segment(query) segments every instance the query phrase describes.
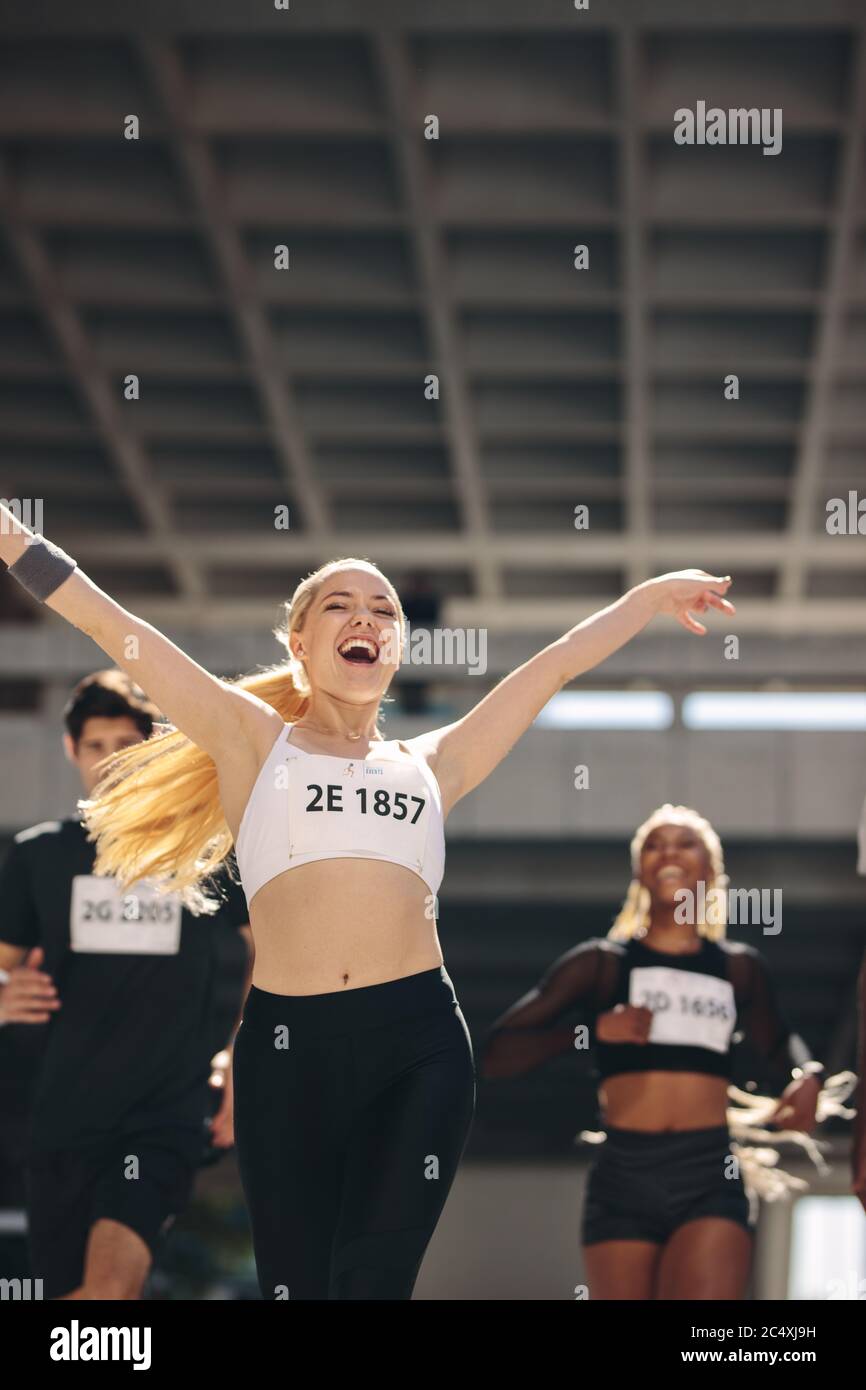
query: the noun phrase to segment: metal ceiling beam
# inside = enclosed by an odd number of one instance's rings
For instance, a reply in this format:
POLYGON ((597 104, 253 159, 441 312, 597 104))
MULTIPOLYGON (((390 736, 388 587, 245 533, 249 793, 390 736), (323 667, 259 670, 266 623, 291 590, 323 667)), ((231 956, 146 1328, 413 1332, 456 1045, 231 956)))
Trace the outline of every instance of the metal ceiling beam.
MULTIPOLYGON (((592 597, 516 599, 507 597, 487 600, 446 599, 439 626, 483 629, 489 632, 545 634, 553 636, 566 631, 586 617, 615 601, 620 595, 613 591, 592 597)), ((734 629, 739 633, 781 636, 846 634, 850 639, 866 639, 866 607, 862 600, 802 600, 791 603, 775 600, 747 600, 739 604, 735 628, 710 619, 710 634, 701 640, 719 645, 720 635, 734 629)), ((145 591, 122 592, 122 602, 142 618, 164 628, 183 623, 205 631, 220 631, 232 626, 271 629, 281 618, 280 602, 289 597, 298 573, 288 567, 285 585, 275 585, 273 597, 233 599, 210 595, 205 602, 186 599, 170 599, 145 591)), ((662 629, 675 639, 682 630, 669 618, 662 629)), ((369 551, 371 557, 382 563, 381 556, 369 551)))
MULTIPOLYGON (((243 109, 244 98, 235 84, 222 111, 200 115, 196 128, 205 136, 237 135, 272 138, 282 136, 365 142, 388 135, 389 126, 376 112, 331 112, 324 121, 318 111, 274 109, 263 115, 243 109), (233 119, 241 110, 241 123, 233 119)), ((521 110, 512 123, 510 112, 499 107, 493 112, 456 113, 449 126, 450 133, 462 137, 495 139, 519 135, 529 138, 602 136, 617 137, 622 126, 618 114, 572 109, 564 102, 561 112, 521 110)), ((60 92, 51 101, 40 103, 38 109, 11 93, 4 107, 3 131, 6 138, 23 138, 49 135, 61 143, 76 143, 82 138, 102 139, 116 134, 117 120, 113 109, 72 108, 60 92)), ((786 103, 784 126, 786 135, 843 134, 847 128, 845 120, 830 113, 816 113, 807 102, 802 109, 786 103)), ((643 121, 644 132, 652 136, 670 136, 671 117, 648 112, 643 121)), ((168 138, 170 125, 158 119, 149 126, 152 136, 168 138)), ((740 215, 727 204, 723 208, 730 217, 740 215)), ((255 72, 248 71, 249 85, 255 85, 255 72)), ((758 219, 775 215, 769 211, 755 214, 758 219)), ((821 215, 803 208, 802 217, 821 215)), ((605 216, 596 206, 592 215, 605 216)))
POLYGON ((622 207, 620 261, 623 273, 625 348, 625 497, 626 521, 631 540, 628 564, 628 581, 631 586, 647 578, 648 560, 647 540, 651 527, 649 441, 649 414, 646 341, 647 333, 645 287, 645 235, 641 119, 643 91, 640 34, 628 24, 619 31, 618 54, 619 105, 622 115, 620 158, 620 203, 622 207))
MULTIPOLYGON (((795 289, 717 289, 708 284, 699 288, 657 290, 651 298, 654 309, 689 312, 705 310, 721 314, 814 312, 823 302, 818 291, 795 289)), ((462 307, 504 312, 542 312, 574 317, 624 309, 624 295, 612 290, 585 290, 581 301, 564 302, 560 288, 522 290, 504 274, 501 285, 464 290, 453 298, 462 307)), ((115 282, 105 285, 97 298, 91 290, 69 293, 71 303, 110 309, 164 309, 172 312, 211 311, 221 308, 224 302, 218 295, 197 286, 181 291, 174 285, 162 296, 153 285, 143 289, 132 272, 128 283, 122 286, 115 282)), ((416 298, 411 292, 368 287, 361 283, 353 287, 341 285, 336 291, 324 278, 311 280, 297 289, 290 303, 293 308, 356 311, 403 311, 416 308, 416 298)), ((13 310, 26 306, 26 300, 11 287, 0 288, 0 309, 13 310)), ((850 307, 866 310, 866 294, 852 288, 850 307)), ((276 296, 259 298, 267 306, 286 307, 287 301, 276 296)))
MULTIPOLYGON (((866 634, 866 606, 861 599, 803 600, 788 602, 776 599, 737 599, 737 616, 731 620, 711 614, 707 623, 708 633, 702 640, 720 650, 721 638, 731 632, 739 634, 787 635, 844 633, 863 638, 866 634)), ((533 632, 562 632, 620 597, 612 590, 606 595, 545 598, 504 598, 497 606, 485 605, 479 601, 455 599, 449 601, 446 614, 453 625, 498 631, 521 630, 533 632)), ((674 619, 667 619, 666 630, 672 634, 684 632, 674 619)), ((827 683, 832 685, 832 674, 827 677, 827 683)), ((719 656, 719 665, 727 664, 719 656)))
POLYGON ((408 207, 416 265, 421 287, 425 315, 435 353, 435 367, 441 382, 441 399, 471 560, 480 593, 491 598, 502 590, 490 547, 478 441, 462 355, 459 331, 451 301, 449 279, 441 233, 437 226, 428 165, 421 152, 422 131, 420 109, 414 98, 411 66, 406 38, 382 31, 375 36, 375 55, 380 69, 391 122, 393 148, 405 202, 408 207))
MULTIPOLYGON (((436 0, 368 0, 361 11, 356 0, 318 0, 310 6, 291 0, 290 9, 278 11, 270 4, 260 5, 254 13, 232 0, 149 0, 145 7, 137 0, 89 0, 84 8, 59 6, 56 0, 0 0, 0 23, 7 34, 112 37, 125 30, 163 35, 269 37, 277 41, 298 34, 354 34, 371 23, 431 34, 489 32, 562 32, 569 21, 582 31, 603 31, 621 19, 639 22, 647 17, 647 0, 614 0, 577 12, 560 0, 497 0, 436 0)), ((816 31, 857 22, 862 15, 861 0, 775 0, 726 0, 723 16, 715 6, 696 7, 693 0, 652 0, 652 27, 714 31, 731 29, 760 30, 775 25, 816 31)))
MULTIPOLYGON (((663 231, 688 229, 711 233, 754 231, 814 231, 831 226, 833 210, 809 207, 772 209, 736 208, 729 199, 715 203, 705 200, 698 206, 644 212, 644 225, 663 231)), ((534 188, 526 188, 526 210, 450 210, 439 218, 439 226, 448 230, 541 233, 570 229, 575 225, 614 233, 621 225, 619 214, 589 204, 564 211, 561 205, 547 206, 534 188)), ((158 232, 196 230, 198 218, 171 205, 154 203, 146 208, 125 206, 118 198, 111 207, 89 206, 69 207, 59 194, 55 206, 48 202, 52 189, 40 190, 39 206, 28 217, 34 225, 62 225, 77 229, 111 232, 119 227, 158 232)), ((314 193, 291 211, 291 230, 339 232, 401 231, 410 226, 406 213, 377 209, 335 213, 332 200, 317 201, 314 193)), ((257 228, 286 228, 286 201, 270 203, 260 198, 239 224, 257 228)), ((107 132, 77 133, 73 128, 50 138, 79 142, 86 137, 97 143, 108 138, 107 132)), ((39 129, 12 137, 4 128, 5 139, 41 140, 47 133, 39 129)), ((330 132, 311 132, 307 138, 318 141, 332 138, 330 132)), ((454 133, 468 140, 478 140, 482 134, 463 130, 454 133)), ((866 220, 863 213, 855 212, 854 223, 862 226, 866 220)), ((526 128, 511 133, 514 138, 526 138, 526 128)), ((220 139, 221 132, 209 133, 201 139, 220 139)), ((274 138, 271 130, 258 138, 274 138)), ((293 130, 295 139, 305 133, 293 130)))
POLYGON ((840 167, 835 229, 831 236, 825 292, 795 471, 789 523, 790 548, 780 576, 780 594, 787 599, 796 599, 804 593, 807 578, 802 543, 813 530, 822 470, 831 431, 833 394, 844 316, 855 281, 854 236, 864 164, 864 128, 866 124, 866 26, 852 36, 852 96, 847 137, 840 167))
MULTIPOLYGON (((596 686, 638 680, 661 681, 674 697, 718 681, 718 688, 736 687, 743 681, 740 673, 720 667, 716 643, 695 643, 689 634, 662 623, 654 623, 639 638, 624 647, 585 679, 596 686)), ((866 641, 852 642, 847 634, 789 636, 764 634, 750 641, 749 678, 754 688, 782 678, 794 689, 814 689, 816 669, 833 669, 837 689, 861 689, 866 675, 866 641)), ((44 609, 45 623, 16 621, 0 624, 0 669, 8 676, 38 676, 65 684, 66 676, 87 667, 91 650, 90 639, 44 609)), ((265 621, 224 623, 216 630, 200 633, 197 620, 191 627, 170 623, 169 635, 208 670, 251 669, 266 658, 262 649, 273 645, 271 630, 276 609, 265 601, 265 621)), ((507 629, 491 634, 487 649, 488 674, 492 679, 527 661, 539 645, 539 633, 555 633, 548 620, 544 627, 517 633, 507 629)), ((815 880, 814 897, 833 890, 829 880, 823 884, 815 880)), ((447 603, 443 622, 454 601, 447 603)))
POLYGON ((38 234, 21 220, 15 188, 6 161, 0 156, 0 202, 7 240, 21 273, 29 287, 40 316, 63 355, 71 380, 94 420, 104 449, 116 468, 145 525, 151 528, 149 541, 154 557, 164 563, 185 599, 197 600, 205 593, 198 564, 188 555, 174 530, 169 505, 153 477, 147 455, 131 423, 137 405, 128 402, 125 410, 120 401, 119 383, 113 383, 101 365, 76 309, 69 303, 60 280, 38 234))
MULTIPOLYGON (((470 568, 470 557, 464 536, 453 531, 330 531, 319 536, 246 530, 187 532, 182 541, 187 554, 215 566, 239 563, 251 569, 314 562, 319 554, 372 554, 391 564, 470 568)), ((681 567, 691 564, 732 574, 736 587, 737 571, 770 571, 785 560, 790 542, 781 532, 707 533, 671 531, 651 533, 646 544, 652 573, 662 573, 660 566, 681 567)), ((567 533, 534 531, 491 536, 489 545, 496 562, 509 567, 574 572, 626 568, 631 539, 627 533, 587 534, 578 546, 567 533)), ((73 537, 78 548, 94 562, 127 565, 159 560, 161 550, 151 537, 108 535, 81 530, 73 537)), ((803 541, 804 559, 812 566, 826 570, 862 572, 864 563, 861 537, 837 538, 814 536, 803 541)), ((735 586, 730 597, 736 602, 735 586)))
MULTIPOLYGON (((529 356, 533 348, 519 346, 510 358, 475 358, 466 371, 475 380, 527 383, 548 382, 556 384, 606 382, 620 378, 625 370, 617 359, 554 358, 540 361, 529 356)), ((311 359, 304 364, 305 379, 324 383, 369 382, 374 378, 388 385, 418 380, 429 364, 424 360, 408 358, 397 361, 387 358, 348 361, 340 355, 346 351, 335 337, 330 361, 311 359)), ((158 370, 161 380, 218 387, 224 382, 246 382, 251 375, 246 363, 212 361, 203 357, 180 360, 177 340, 162 348, 149 347, 136 354, 143 370, 158 370)), ((668 386, 688 388, 692 383, 701 384, 725 371, 727 362, 695 356, 688 360, 667 360, 655 366, 655 378, 668 386)), ((5 380, 27 381, 64 380, 62 365, 52 361, 33 362, 12 355, 11 344, 7 356, 0 345, 0 373, 5 380)), ((797 382, 811 371, 806 359, 762 360, 755 358, 749 365, 749 370, 760 374, 762 383, 797 382)), ((838 370, 840 380, 861 381, 866 375, 866 360, 843 363, 838 370)), ((126 364, 129 349, 118 347, 104 348, 102 357, 114 356, 118 370, 126 364)))
MULTIPOLYGON (((570 479, 555 475, 535 477, 530 475, 500 476, 491 486, 492 499, 497 502, 524 501, 557 503, 570 514, 573 495, 577 487, 582 499, 617 502, 622 490, 616 473, 592 474, 577 472, 570 479)), ((271 501, 277 484, 270 476, 220 472, 211 476, 191 470, 172 476, 171 489, 174 500, 200 497, 203 485, 207 484, 209 501, 271 501)), ((704 476, 689 482, 689 505, 700 503, 741 504, 744 510, 752 503, 783 501, 787 496, 787 480, 782 476, 758 475, 749 478, 704 476)), ((393 503, 395 496, 395 477, 389 473, 362 472, 329 480, 329 487, 339 486, 341 500, 374 498, 393 503)), ((54 468, 46 470, 43 459, 36 464, 7 456, 5 468, 20 474, 26 473, 31 490, 43 496, 63 487, 64 451, 59 450, 54 468)), ((442 481, 434 476, 412 476, 399 479, 399 503, 442 500, 442 481)), ((107 498, 104 477, 82 475, 75 478, 75 496, 107 498)), ((667 501, 683 503, 683 480, 672 476, 656 482, 656 495, 667 501)))
POLYGON ((174 46, 157 40, 139 39, 137 46, 141 61, 160 100, 173 135, 173 147, 189 188, 205 240, 224 284, 233 322, 252 368, 263 411, 269 425, 284 474, 311 530, 318 532, 327 528, 327 510, 315 479, 292 385, 282 364, 237 226, 229 213, 215 159, 204 138, 193 128, 187 79, 174 46))
MULTIPOLYGON (((651 217, 646 202, 649 186, 641 186, 649 150, 640 144, 640 130, 645 136, 669 129, 657 116, 641 111, 639 30, 634 27, 646 21, 645 5, 624 4, 603 11, 574 13, 567 4, 564 18, 561 0, 539 0, 526 21, 526 6, 519 5, 526 24, 517 24, 517 7, 492 2, 488 12, 479 0, 479 13, 484 10, 483 22, 470 24, 457 17, 448 0, 426 19, 411 0, 390 5, 374 5, 359 23, 355 14, 354 23, 343 22, 354 5, 345 10, 322 0, 315 14, 294 5, 289 12, 269 16, 268 26, 236 31, 252 39, 266 31, 287 44, 299 33, 318 32, 323 41, 339 31, 353 34, 360 55, 365 35, 378 54, 388 96, 387 120, 376 109, 374 99, 368 113, 360 116, 353 134, 380 140, 390 132, 402 173, 406 205, 393 218, 393 228, 410 228, 416 248, 433 348, 439 357, 455 364, 462 385, 464 413, 455 418, 456 431, 469 445, 469 468, 457 466, 466 530, 451 534, 406 531, 401 522, 412 515, 408 503, 415 503, 415 519, 427 496, 432 503, 435 484, 395 479, 391 531, 378 539, 366 532, 366 540, 334 531, 337 520, 351 523, 351 513, 337 508, 337 500, 365 496, 362 469, 351 485, 335 480, 320 484, 319 499, 322 507, 312 535, 293 537, 202 534, 188 547, 182 542, 182 557, 204 566, 235 565, 241 570, 302 564, 301 556, 314 561, 361 546, 364 551, 392 557, 390 563, 410 568, 414 564, 441 565, 473 572, 478 576, 483 602, 497 593, 504 569, 563 570, 562 582, 549 585, 567 591, 572 571, 587 572, 599 567, 623 573, 624 582, 685 563, 700 563, 708 568, 739 569, 763 572, 783 571, 785 596, 778 613, 786 631, 796 610, 795 600, 803 599, 811 622, 818 612, 838 606, 844 623, 850 622, 850 600, 806 600, 810 567, 842 571, 851 576, 865 566, 852 537, 849 546, 820 534, 809 536, 810 518, 815 516, 815 491, 820 483, 821 452, 817 441, 813 450, 807 448, 807 439, 826 439, 831 434, 834 442, 849 441, 852 451, 866 441, 866 411, 863 424, 838 423, 828 417, 832 383, 844 377, 853 382, 864 368, 837 362, 840 323, 848 309, 866 309, 866 297, 855 285, 850 260, 840 267, 840 247, 866 226, 866 214, 854 204, 853 182, 859 157, 862 159, 864 108, 862 13, 855 5, 850 12, 857 17, 859 58, 852 108, 846 120, 831 113, 832 94, 826 94, 826 113, 810 117, 805 109, 805 86, 800 123, 786 102, 786 134, 798 130, 835 133, 847 129, 836 208, 763 214, 748 210, 742 215, 752 227, 821 228, 837 217, 835 237, 829 243, 834 255, 820 297, 811 291, 741 291, 738 298, 715 286, 710 271, 705 288, 656 292, 647 281, 649 242, 645 239, 647 225, 670 228, 681 233, 684 228, 712 227, 723 251, 726 222, 722 208, 703 206, 651 217), (494 50, 498 34, 535 28, 540 38, 548 41, 558 33, 578 33, 592 26, 596 32, 606 31, 611 43, 604 48, 614 63, 615 114, 578 117, 570 124, 564 115, 560 133, 597 134, 607 146, 620 136, 620 196, 614 212, 584 210, 587 237, 601 227, 620 227, 623 236, 624 284, 615 292, 589 292, 579 305, 566 302, 554 284, 546 301, 544 289, 533 291, 531 300, 520 298, 520 273, 510 279, 507 259, 492 267, 490 277, 457 297, 448 283, 449 270, 445 257, 445 228, 476 226, 489 227, 491 244, 495 244, 495 230, 509 231, 523 224, 526 228, 570 225, 567 207, 565 213, 554 212, 553 203, 535 202, 526 215, 511 219, 494 214, 487 218, 440 217, 431 229, 433 257, 418 240, 427 235, 430 207, 425 147, 406 133, 421 120, 420 101, 413 103, 412 83, 418 79, 411 67, 409 45, 418 42, 418 33, 439 31, 481 55, 488 38, 469 42, 472 29, 489 28, 494 50), (708 538, 686 532, 689 555, 683 558, 682 536, 652 536, 652 502, 660 497, 673 498, 676 484, 672 478, 650 491, 653 481, 649 471, 649 395, 657 374, 671 383, 679 370, 675 405, 688 389, 698 370, 717 372, 716 364, 673 364, 657 371, 653 362, 650 380, 652 341, 648 335, 647 302, 655 308, 724 310, 728 314, 767 308, 811 311, 820 304, 821 326, 813 385, 824 382, 824 396, 813 388, 803 429, 791 532, 741 533, 719 531, 708 538), (484 477, 479 463, 481 445, 530 440, 557 446, 622 443, 627 498, 626 531, 586 538, 574 554, 574 537, 571 540, 563 532, 491 532, 490 527, 502 519, 495 502, 512 501, 518 508, 521 496, 539 503, 566 495, 563 484, 543 478, 536 483, 527 462, 524 479, 503 479, 501 492, 495 479, 491 485, 484 477), (576 316, 601 310, 621 313, 625 332, 621 360, 547 366, 543 360, 523 370, 518 361, 499 365, 492 360, 485 366, 470 367, 458 357, 462 347, 461 312, 465 305, 483 306, 491 312, 524 309, 576 316), (615 420, 584 426, 545 420, 537 428, 512 412, 512 422, 479 432, 471 416, 471 389, 479 380, 500 376, 504 383, 525 370, 528 377, 543 373, 551 379, 590 380, 607 372, 612 379, 624 376, 627 384, 627 396, 615 420), (440 302, 445 304, 444 333, 436 328, 440 302), (334 505, 334 517, 328 520, 326 501, 330 498, 334 505), (408 501, 405 511, 399 509, 399 502, 408 501), (443 21, 446 10, 454 22, 443 21), (387 13, 387 25, 380 18, 387 13)), ((190 99, 189 83, 199 70, 193 71, 193 59, 187 74, 180 61, 180 51, 163 39, 141 39, 141 51, 156 50, 155 69, 151 72, 171 119, 149 133, 174 139, 191 188, 195 191, 196 227, 208 238, 217 264, 236 268, 235 313, 242 341, 245 342, 243 314, 249 307, 244 296, 250 288, 258 324, 269 334, 269 310, 276 303, 300 305, 302 301, 311 309, 342 310, 357 303, 360 308, 415 310, 413 293, 380 294, 377 286, 350 292, 329 284, 326 271, 301 286, 296 283, 263 287, 252 282, 252 268, 245 253, 242 225, 254 224, 259 216, 255 209, 248 219, 246 213, 232 214, 210 140, 221 133, 256 134, 242 129, 242 116, 234 117, 232 106, 219 101, 221 88, 217 87, 214 121, 204 128, 190 99), (219 218, 228 226, 228 251, 219 218), (214 230, 212 213, 216 214, 216 232, 214 230)), ((701 454, 702 447, 715 441, 756 445, 797 440, 800 422, 747 422, 745 426, 718 428, 679 422, 676 412, 664 432, 665 440, 695 447, 695 466, 704 471, 692 482, 683 480, 683 491, 700 520, 700 510, 723 498, 742 502, 744 520, 756 519, 748 504, 759 499, 763 482, 752 476, 741 485, 732 476, 724 479, 717 497, 706 486, 713 482, 701 454)), ((150 440, 200 442, 202 453, 223 440, 235 440, 239 447, 266 441, 266 427, 212 421, 201 408, 173 421, 168 410, 163 424, 154 411, 146 430, 139 432, 140 449, 150 440)), ((320 412, 321 425, 308 431, 309 441, 360 441, 367 447, 378 443, 410 447, 426 438, 422 428, 391 423, 383 410, 381 421, 354 422, 344 411, 320 412)), ((76 299, 82 305, 81 324, 95 305, 124 302, 125 288, 118 290, 114 273, 98 271, 91 256, 70 257, 64 277, 85 286, 76 299)), ((39 446, 43 440, 60 442, 87 438, 81 425, 71 420, 68 427, 58 413, 57 419, 36 418, 4 426, 4 437, 19 443, 18 457, 26 460, 26 443, 39 446)), ((143 551, 121 536, 111 537, 108 543, 113 555, 100 551, 98 537, 93 562, 101 552, 107 562, 130 567, 137 553, 156 565, 166 562, 156 537, 146 537, 143 551)), ((254 323, 247 355, 253 370, 257 372, 266 415, 269 401, 259 366, 270 355, 277 358, 272 336, 263 340, 254 323)), ((32 185, 33 199, 28 203, 28 215, 19 218, 39 242, 41 233, 32 229, 44 220, 46 226, 59 225, 42 199, 42 178, 32 185)), ((741 367, 754 383, 763 374, 800 378, 810 364, 775 362, 772 374, 768 364, 753 360, 741 367)), ((141 304, 158 311, 167 306, 161 284, 133 283, 134 269, 131 268, 129 294, 141 304)), ((222 14, 227 35, 231 30, 231 9, 211 0, 201 9, 202 31, 217 37, 222 14)), ((776 10, 779 24, 796 27, 806 36, 814 24, 814 18, 792 0, 776 10)), ((547 599, 503 599, 504 606, 513 614, 519 610, 528 614, 534 603, 538 613, 549 608, 547 599)), ((114 10, 120 33, 146 34, 152 7, 143 23, 122 26, 124 0, 117 0, 114 10)), ((349 380, 364 376, 365 367, 359 350, 357 363, 341 370, 337 361, 331 375, 349 380)), ((7 373, 0 369, 7 391, 27 379, 26 368, 11 363, 7 373)), ((531 120, 525 126, 515 121, 516 103, 501 134, 510 139, 515 132, 533 135, 531 120)), ((726 13, 725 27, 735 34, 738 27, 745 27, 756 11, 746 20, 736 5, 726 13)), ((212 294, 207 302, 191 284, 187 303, 190 306, 207 303, 224 308, 224 299, 212 294)), ((298 482, 298 502, 309 504, 315 492, 312 464, 309 469, 309 488, 298 482)), ((365 371, 384 383, 391 379, 387 362, 370 363, 365 371)), ((321 113, 322 126, 328 126, 330 137, 352 144, 349 133, 329 124, 327 111, 321 113)), ((280 370, 279 381, 270 379, 271 396, 277 403, 285 395, 285 371, 280 370)), ((426 362, 404 362, 394 371, 394 380, 410 371, 426 370, 426 362)), ((242 101, 249 76, 240 58, 237 67, 239 101, 242 101)), ((449 134, 469 135, 475 127, 474 117, 449 129, 449 134)), ((388 492, 388 479, 371 482, 370 501, 388 492)), ((798 187, 810 189, 814 162, 807 159, 801 171, 804 176, 798 187)), ((105 234, 89 239, 94 247, 110 247, 110 228, 106 223, 105 234)), ((0 295, 0 303, 13 308, 17 292, 11 286, 0 295)), ((556 111, 543 132, 556 141, 559 123, 556 111)), ((767 500, 778 499, 778 480, 766 480, 767 500)), ((546 518, 527 507, 527 524, 538 526, 546 518)), ((694 28, 687 0, 680 7, 683 22, 694 28)), ((75 36, 86 43, 90 31, 75 22, 75 36)), ((159 363, 153 352, 147 360, 166 374, 171 362, 159 363)), ((69 220, 61 219, 63 227, 74 228, 79 213, 70 210, 69 220)), ((855 392, 849 387, 850 419, 858 407, 855 392)), ((321 356, 317 376, 330 369, 326 351, 321 356)), ((100 358, 109 381, 114 368, 111 359, 100 358)), ((364 220, 364 208, 345 225, 352 228, 364 220)), ((666 10, 666 0, 659 0, 652 22, 666 10)), ((163 32, 170 33, 173 20, 168 8, 163 32)), ((758 519, 766 526, 773 511, 759 512, 758 519)), ((108 218, 111 204, 102 197, 99 206, 108 218)), ((428 427, 431 439, 440 437, 438 423, 428 427)), ((587 500, 603 500, 586 485, 587 500)), ((282 225, 279 207, 272 213, 275 225, 282 225)), ((223 276, 231 298, 231 270, 223 276)), ((58 194, 52 201, 60 213, 63 199, 58 194)), ((130 236, 128 217, 125 232, 118 228, 117 237, 130 236)), ((483 129, 485 112, 479 114, 478 133, 483 129)), ((186 286, 177 285, 181 305, 186 286)), ((441 510, 432 524, 441 527, 441 510)), ((56 146, 62 152, 65 130, 56 146)), ((295 134, 310 135, 309 125, 295 134)), ((70 114, 70 132, 75 124, 75 113, 70 114)), ((503 334, 509 335, 510 324, 503 323, 503 334)), ((821 15, 822 26, 827 24, 827 10, 821 15)), ((93 227, 101 226, 97 209, 93 227)), ((224 512, 217 526, 227 525, 224 512)), ((610 486, 609 475, 600 486, 610 486)), ((722 197, 723 186, 717 188, 717 197, 722 197)), ((214 395, 221 389, 214 380, 214 395)), ((16 303, 27 306, 25 296, 16 303)), ((289 133, 284 113, 284 133, 289 133)), ((224 53, 231 41, 221 44, 224 53)), ((273 434, 273 418, 267 417, 273 434)), ((452 456, 457 459, 457 449, 452 447, 452 456)))

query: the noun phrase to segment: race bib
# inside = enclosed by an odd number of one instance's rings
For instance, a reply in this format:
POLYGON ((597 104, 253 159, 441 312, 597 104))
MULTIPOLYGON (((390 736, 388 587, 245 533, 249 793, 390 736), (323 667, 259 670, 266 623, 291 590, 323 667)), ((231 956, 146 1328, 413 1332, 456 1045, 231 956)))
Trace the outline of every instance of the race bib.
POLYGON ((290 761, 290 853, 294 856, 315 855, 323 849, 329 852, 344 850, 396 860, 422 868, 430 819, 430 792, 414 763, 407 761, 379 761, 347 760, 345 764, 329 756, 307 755, 290 761))
POLYGON ((651 1009, 654 1014, 648 1040, 653 1043, 698 1046, 720 1053, 727 1053, 736 1020, 736 1012, 733 987, 730 983, 717 977, 669 967, 640 967, 632 970, 630 978, 629 1003, 651 1009))
POLYGON ((113 878, 78 874, 73 880, 71 901, 70 932, 71 950, 80 953, 174 955, 179 951, 182 907, 179 894, 160 894, 144 880, 121 894, 113 878))

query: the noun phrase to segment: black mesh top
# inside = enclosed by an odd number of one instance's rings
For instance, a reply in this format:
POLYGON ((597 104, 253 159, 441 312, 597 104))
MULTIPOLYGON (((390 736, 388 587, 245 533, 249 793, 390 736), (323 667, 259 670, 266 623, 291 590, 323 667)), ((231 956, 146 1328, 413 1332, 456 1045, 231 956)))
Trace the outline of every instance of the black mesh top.
POLYGON ((679 955, 648 948, 639 940, 620 942, 595 938, 568 951, 550 967, 536 986, 495 1023, 484 1057, 483 1074, 489 1077, 519 1076, 550 1057, 579 1045, 574 1024, 561 1022, 569 1014, 586 1023, 598 1073, 602 1077, 626 1072, 671 1070, 730 1076, 732 1043, 744 1036, 769 1067, 781 1072, 810 1059, 809 1049, 780 1016, 765 960, 753 947, 740 943, 702 941, 695 954, 679 955), (622 1003, 644 1004, 654 1013, 651 1040, 644 1043, 603 1043, 595 1037, 596 1017, 622 1003))

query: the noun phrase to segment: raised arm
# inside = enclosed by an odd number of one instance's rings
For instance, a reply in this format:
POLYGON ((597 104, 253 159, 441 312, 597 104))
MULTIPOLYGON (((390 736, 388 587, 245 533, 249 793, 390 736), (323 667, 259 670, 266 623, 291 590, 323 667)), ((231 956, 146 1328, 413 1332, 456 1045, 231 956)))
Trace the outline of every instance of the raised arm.
POLYGON ((497 766, 555 693, 582 673, 594 668, 643 629, 657 612, 670 612, 690 631, 703 636, 707 629, 691 615, 713 607, 732 615, 736 609, 716 590, 727 591, 731 581, 699 570, 688 570, 656 578, 637 586, 612 605, 591 616, 506 677, 463 718, 416 741, 429 760, 442 789, 446 814, 460 798, 482 782, 497 766))
MULTIPOLYGON (((161 708, 171 722, 212 758, 238 745, 257 719, 279 717, 252 694, 229 686, 206 671, 154 627, 127 611, 76 567, 44 601, 47 605, 96 642, 117 665, 129 674, 161 708)), ((33 534, 0 502, 0 556, 10 567, 24 558, 33 534)), ((50 573, 51 557, 45 559, 46 573, 50 573)))
POLYGON ((601 976, 604 972, 604 948, 592 940, 574 947, 553 963, 536 986, 514 1004, 493 1024, 482 1054, 481 1075, 489 1079, 499 1079, 521 1075, 573 1046, 575 1041, 574 1026, 557 1022, 573 1008, 593 1016, 600 1004, 601 976))

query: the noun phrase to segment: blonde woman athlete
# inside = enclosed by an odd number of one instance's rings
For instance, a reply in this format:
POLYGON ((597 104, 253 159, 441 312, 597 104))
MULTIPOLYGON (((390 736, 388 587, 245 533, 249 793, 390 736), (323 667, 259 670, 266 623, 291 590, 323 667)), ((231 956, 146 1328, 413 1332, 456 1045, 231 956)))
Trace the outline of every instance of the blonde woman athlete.
POLYGON ((482 1076, 515 1076, 575 1045, 574 1026, 558 1022, 569 1010, 580 1009, 590 1018, 607 1138, 588 1179, 582 1236, 592 1299, 742 1299, 751 1260, 753 1224, 743 1181, 732 1159, 727 1107, 733 1029, 741 1029, 769 1064, 781 1070, 793 1062, 793 1079, 786 1087, 773 1115, 790 1130, 812 1131, 824 1068, 812 1061, 805 1043, 788 1029, 778 1011, 764 961, 753 947, 724 940, 724 891, 727 886, 721 844, 710 824, 690 808, 665 804, 638 829, 631 845, 633 880, 608 939, 586 941, 556 961, 537 986, 496 1021, 484 1055, 482 1076), (690 893, 696 912, 682 912, 683 892, 690 893), (702 900, 711 908, 701 916, 702 900))
POLYGON ((212 676, 155 629, 103 593, 59 548, 26 530, 0 505, 0 555, 30 592, 84 632, 141 685, 176 725, 173 731, 121 755, 86 810, 89 827, 98 835, 96 871, 115 874, 122 885, 149 877, 195 900, 202 875, 213 871, 235 844, 255 945, 255 968, 234 1057, 236 1145, 251 1220, 259 1281, 265 1299, 408 1299, 461 1157, 474 1110, 474 1068, 469 1036, 441 955, 434 906, 444 864, 443 821, 456 802, 486 778, 560 687, 619 649, 660 612, 672 613, 691 633, 707 631, 693 613, 735 610, 724 597, 731 580, 692 569, 646 581, 544 649, 505 679, 460 721, 404 743, 381 737, 379 710, 396 668, 404 617, 394 587, 366 561, 344 560, 325 566, 298 585, 281 636, 290 658, 271 670, 230 683, 212 676))

